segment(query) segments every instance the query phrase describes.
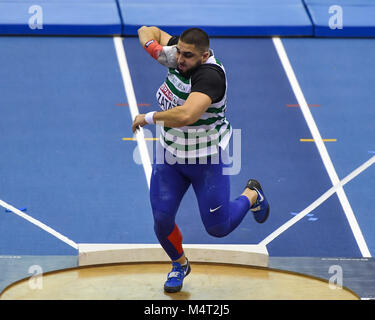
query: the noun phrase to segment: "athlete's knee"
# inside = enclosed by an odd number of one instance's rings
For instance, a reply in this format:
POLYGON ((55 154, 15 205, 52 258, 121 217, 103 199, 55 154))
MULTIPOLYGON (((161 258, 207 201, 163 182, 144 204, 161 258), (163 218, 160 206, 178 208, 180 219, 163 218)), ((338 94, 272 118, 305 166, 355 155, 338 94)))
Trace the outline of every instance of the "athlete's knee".
POLYGON ((162 193, 159 191, 152 190, 150 193, 150 203, 153 211, 163 212, 168 213, 166 212, 170 212, 172 213, 177 212, 179 203, 174 194, 166 192, 162 193))
POLYGON ((214 225, 210 226, 207 226, 205 227, 207 232, 212 236, 219 238, 220 238, 224 237, 230 233, 230 232, 228 229, 228 225, 225 223, 221 223, 219 224, 214 225))
POLYGON ((154 230, 157 235, 164 236, 168 236, 172 231, 174 227, 175 223, 173 214, 158 210, 153 210, 154 222, 154 230))

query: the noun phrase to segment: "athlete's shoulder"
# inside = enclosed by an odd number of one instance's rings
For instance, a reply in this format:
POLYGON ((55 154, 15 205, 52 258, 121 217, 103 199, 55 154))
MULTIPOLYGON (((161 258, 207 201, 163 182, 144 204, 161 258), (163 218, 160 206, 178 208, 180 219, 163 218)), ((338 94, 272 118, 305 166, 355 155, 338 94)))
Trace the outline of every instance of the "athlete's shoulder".
POLYGON ((211 72, 211 70, 212 70, 221 74, 224 74, 224 72, 222 68, 219 65, 211 63, 205 63, 207 64, 203 64, 197 69, 199 70, 203 70, 205 72, 211 72))
POLYGON ((219 80, 225 80, 225 74, 223 70, 219 65, 212 63, 207 63, 200 65, 194 73, 192 77, 192 83, 194 80, 193 78, 201 78, 201 77, 219 80))
POLYGON ((203 70, 213 70, 219 73, 220 75, 225 77, 224 67, 220 60, 216 58, 212 49, 210 49, 210 55, 206 63, 203 64, 199 67, 203 70))

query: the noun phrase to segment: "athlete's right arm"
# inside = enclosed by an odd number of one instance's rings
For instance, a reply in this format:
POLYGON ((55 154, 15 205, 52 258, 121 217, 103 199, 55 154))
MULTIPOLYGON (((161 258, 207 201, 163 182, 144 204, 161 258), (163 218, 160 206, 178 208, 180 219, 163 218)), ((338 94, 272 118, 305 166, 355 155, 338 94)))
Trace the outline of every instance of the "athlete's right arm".
POLYGON ((145 45, 148 41, 153 40, 157 41, 161 46, 167 46, 169 41, 172 37, 172 36, 158 28, 153 26, 149 27, 145 26, 142 26, 142 27, 138 29, 138 35, 140 43, 144 48, 146 46, 145 45))
POLYGON ((140 43, 151 56, 161 64, 169 68, 177 68, 176 52, 177 50, 175 46, 167 46, 169 41, 173 37, 157 27, 149 27, 143 26, 138 29, 138 34, 140 43))

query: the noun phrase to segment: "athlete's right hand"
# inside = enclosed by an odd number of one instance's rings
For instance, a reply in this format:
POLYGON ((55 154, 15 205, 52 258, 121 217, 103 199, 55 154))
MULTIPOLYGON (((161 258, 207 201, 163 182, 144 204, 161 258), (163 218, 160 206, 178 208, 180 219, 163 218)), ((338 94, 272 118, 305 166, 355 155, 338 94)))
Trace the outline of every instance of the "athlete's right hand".
POLYGON ((172 45, 174 46, 163 46, 162 50, 157 60, 159 63, 169 68, 177 68, 177 60, 176 56, 177 52, 177 48, 176 45, 172 45))
POLYGON ((141 128, 139 127, 143 127, 148 124, 147 123, 145 119, 145 114, 140 114, 135 117, 135 118, 132 125, 132 132, 135 133, 141 128))

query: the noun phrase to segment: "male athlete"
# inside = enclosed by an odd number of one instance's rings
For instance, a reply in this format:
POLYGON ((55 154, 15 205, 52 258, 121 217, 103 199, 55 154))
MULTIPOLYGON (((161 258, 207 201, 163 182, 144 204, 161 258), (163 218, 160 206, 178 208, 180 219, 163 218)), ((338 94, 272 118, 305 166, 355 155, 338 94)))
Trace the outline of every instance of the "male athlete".
POLYGON ((178 37, 170 35, 156 27, 143 26, 138 30, 139 42, 151 56, 160 63, 168 67, 167 78, 155 94, 162 111, 136 115, 132 127, 133 133, 147 124, 162 124, 161 133, 157 148, 165 157, 179 159, 175 162, 153 163, 150 190, 150 199, 153 212, 155 233, 161 245, 172 261, 172 270, 168 275, 164 287, 165 292, 177 292, 181 290, 184 278, 189 274, 191 269, 182 247, 182 235, 174 220, 182 198, 191 184, 197 197, 201 217, 206 230, 211 236, 224 237, 234 230, 240 223, 249 210, 253 212, 255 220, 259 223, 265 222, 269 214, 269 206, 259 182, 253 179, 249 180, 242 194, 234 200, 230 201, 230 184, 229 175, 223 175, 224 159, 232 132, 230 124, 225 116, 227 87, 225 69, 209 47, 209 39, 207 34, 199 28, 191 28, 186 30, 178 37), (206 158, 205 164, 199 161, 190 160, 206 158))

